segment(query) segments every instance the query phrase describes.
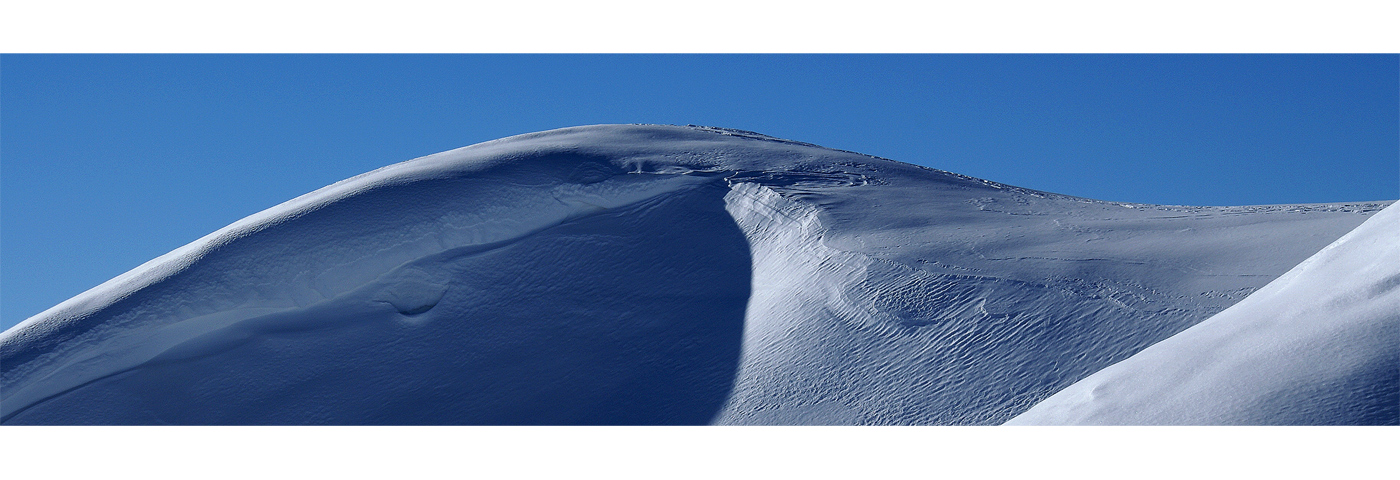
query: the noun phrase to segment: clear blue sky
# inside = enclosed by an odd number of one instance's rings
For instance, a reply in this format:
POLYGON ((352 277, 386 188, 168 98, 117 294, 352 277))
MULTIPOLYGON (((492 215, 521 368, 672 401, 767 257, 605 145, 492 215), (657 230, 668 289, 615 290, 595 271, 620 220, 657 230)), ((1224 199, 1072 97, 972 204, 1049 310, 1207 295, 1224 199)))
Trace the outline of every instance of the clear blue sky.
POLYGON ((114 55, 0 55, 0 328, 5 328, 163 253, 248 215, 341 179, 398 161, 510 135, 583 124, 614 123, 701 124, 736 128, 894 159, 1035 189, 1108 200, 1171 204, 1222 205, 1383 200, 1400 198, 1400 55, 663 55, 389 55, 114 55))

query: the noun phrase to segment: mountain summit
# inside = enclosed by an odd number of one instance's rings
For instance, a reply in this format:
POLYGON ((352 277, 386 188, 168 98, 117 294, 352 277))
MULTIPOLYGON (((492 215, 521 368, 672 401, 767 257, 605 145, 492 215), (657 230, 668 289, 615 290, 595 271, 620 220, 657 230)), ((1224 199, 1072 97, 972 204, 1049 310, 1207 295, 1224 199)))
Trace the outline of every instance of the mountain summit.
MULTIPOLYGON (((1153 418, 1171 423, 1397 423, 1397 263, 1389 246, 1358 281, 1330 283, 1367 264, 1341 242, 1307 271, 1278 281, 1308 277, 1307 288, 1274 287, 1271 282, 1366 221, 1361 237, 1394 247, 1395 208, 1389 202, 1235 207, 1162 206, 1099 201, 1037 191, 729 128, 600 124, 505 138, 395 164, 330 185, 234 223, 64 302, 0 334, 0 422, 18 424, 1000 424, 1012 419, 1067 423, 1082 418, 1151 423, 1149 417, 1046 416, 1032 406, 1089 388, 1075 382, 1130 370, 1140 379, 1182 354, 1194 365, 1210 365, 1206 345, 1253 345, 1240 330, 1213 326, 1275 314, 1256 305, 1309 297, 1321 302, 1303 322, 1328 321, 1327 308, 1357 308, 1379 313, 1316 335, 1303 327, 1278 330, 1343 349, 1363 331, 1381 343, 1324 372, 1270 364, 1222 372, 1282 379, 1251 390, 1275 417, 1214 414, 1249 402, 1123 403, 1174 412, 1153 418), (1294 395, 1271 395, 1278 385, 1300 391, 1294 395), (1336 394, 1335 388, 1365 388, 1359 395, 1336 394), (1366 416, 1335 414, 1368 407, 1366 416)), ((1190 387, 1180 397, 1238 395, 1240 391, 1190 387)))

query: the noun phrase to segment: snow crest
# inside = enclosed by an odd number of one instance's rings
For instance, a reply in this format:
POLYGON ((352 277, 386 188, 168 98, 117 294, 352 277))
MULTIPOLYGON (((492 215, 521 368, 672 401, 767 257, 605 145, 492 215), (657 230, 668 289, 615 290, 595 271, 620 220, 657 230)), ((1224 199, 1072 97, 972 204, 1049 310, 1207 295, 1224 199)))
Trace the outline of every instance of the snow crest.
POLYGON ((0 334, 0 422, 19 424, 1000 424, 1074 383, 1216 314, 1359 224, 1385 203, 1217 208, 1118 204, 1045 193, 743 131, 705 127, 617 125, 570 128, 511 137, 396 164, 331 185, 230 225, 54 307, 0 334))

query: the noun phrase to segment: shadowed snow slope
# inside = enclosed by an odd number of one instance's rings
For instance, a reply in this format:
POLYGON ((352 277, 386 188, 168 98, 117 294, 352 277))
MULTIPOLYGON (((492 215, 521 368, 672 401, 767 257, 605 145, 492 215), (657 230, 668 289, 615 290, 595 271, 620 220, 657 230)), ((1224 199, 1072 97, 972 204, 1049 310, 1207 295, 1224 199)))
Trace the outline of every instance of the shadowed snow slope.
POLYGON ((0 420, 16 424, 1000 424, 1071 384, 1222 311, 1363 222, 1387 202, 1249 207, 1176 207, 1105 202, 1032 191, 916 166, 740 131, 703 127, 611 125, 571 128, 511 137, 400 163, 331 185, 230 225, 50 309, 0 334, 0 420))
POLYGON ((1343 424, 1400 424, 1400 287, 1400 207, 1392 206, 1373 216, 1367 222, 1242 301, 1207 320, 1074 384, 1012 420, 1009 424, 1343 424))

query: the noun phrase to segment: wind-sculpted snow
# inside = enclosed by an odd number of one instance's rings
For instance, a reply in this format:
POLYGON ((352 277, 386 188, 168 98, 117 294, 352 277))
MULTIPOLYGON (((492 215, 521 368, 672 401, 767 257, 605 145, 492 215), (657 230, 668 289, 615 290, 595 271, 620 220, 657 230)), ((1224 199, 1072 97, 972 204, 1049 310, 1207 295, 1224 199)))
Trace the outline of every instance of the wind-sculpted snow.
POLYGON ((1205 321, 1074 384, 1012 420, 1009 424, 1230 424, 1333 425, 1400 424, 1400 290, 1400 207, 1391 206, 1251 296, 1205 321))
POLYGON ((507 138, 397 164, 344 181, 249 217, 69 300, 0 335, 0 419, 17 424, 999 424, 1072 384, 1224 309, 1358 225, 1385 203, 1216 208, 1122 204, 1055 195, 743 131, 712 128, 634 125, 578 127, 507 138))

